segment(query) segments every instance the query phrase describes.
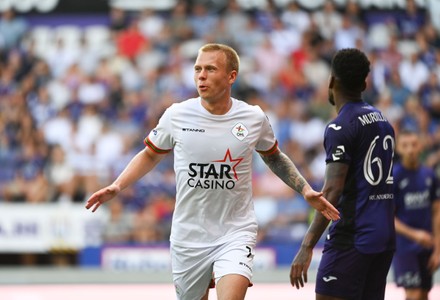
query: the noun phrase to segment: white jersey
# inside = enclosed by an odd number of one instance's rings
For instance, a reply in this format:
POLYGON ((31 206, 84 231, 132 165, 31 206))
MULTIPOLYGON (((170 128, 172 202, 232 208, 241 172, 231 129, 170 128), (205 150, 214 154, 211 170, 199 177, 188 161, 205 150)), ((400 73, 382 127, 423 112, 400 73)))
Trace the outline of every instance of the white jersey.
POLYGON ((170 106, 162 116, 156 128, 151 131, 144 143, 159 154, 174 150, 174 166, 177 187, 176 200, 170 239, 172 243, 185 247, 202 247, 218 245, 240 236, 257 237, 257 224, 252 201, 252 165, 253 149, 265 155, 277 149, 277 144, 273 131, 265 114, 259 106, 253 106, 236 99, 232 99, 232 108, 224 115, 213 115, 202 106, 200 98, 194 98, 170 106))

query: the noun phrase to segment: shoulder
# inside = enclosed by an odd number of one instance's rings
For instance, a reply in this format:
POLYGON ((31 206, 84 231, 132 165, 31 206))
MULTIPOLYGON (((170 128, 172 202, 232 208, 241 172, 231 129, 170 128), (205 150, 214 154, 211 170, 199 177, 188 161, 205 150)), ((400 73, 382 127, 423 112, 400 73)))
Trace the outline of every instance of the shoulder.
POLYGON ((198 98, 191 98, 181 102, 177 102, 170 105, 167 109, 167 113, 171 113, 180 112, 185 110, 194 108, 197 104, 198 102, 198 98))
POLYGON ((404 170, 402 165, 399 161, 395 163, 393 167, 393 172, 394 176, 399 176, 404 170))
POLYGON ((433 169, 425 165, 423 165, 420 167, 421 171, 422 172, 428 176, 429 177, 436 177, 436 175, 433 169))
POLYGON ((266 116, 265 112, 262 109, 259 105, 253 105, 249 104, 244 101, 233 98, 232 98, 235 103, 236 110, 242 112, 246 112, 251 114, 255 117, 265 118, 266 116))

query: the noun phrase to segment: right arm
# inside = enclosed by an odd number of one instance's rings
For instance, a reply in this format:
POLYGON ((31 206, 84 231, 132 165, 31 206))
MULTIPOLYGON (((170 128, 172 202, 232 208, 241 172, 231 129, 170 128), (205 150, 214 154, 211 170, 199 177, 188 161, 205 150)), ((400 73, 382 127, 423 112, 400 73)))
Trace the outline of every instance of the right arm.
POLYGON ((98 209, 100 205, 114 198, 118 193, 132 184, 151 171, 164 156, 164 154, 159 154, 153 151, 147 146, 135 155, 115 181, 110 185, 101 189, 93 194, 87 201, 86 206, 87 210, 91 208, 93 213, 98 209))
MULTIPOLYGON (((313 249, 327 227, 330 221, 320 214, 315 214, 314 218, 303 240, 299 251, 292 262, 290 274, 290 279, 292 286, 296 286, 297 289, 304 286, 304 282, 307 282, 307 273, 312 257, 312 253, 313 249)), ((345 181, 349 166, 348 164, 340 163, 329 163, 326 167, 324 187, 323 188, 323 195, 330 203, 336 206, 344 187, 345 181)))
POLYGON ((429 249, 433 247, 433 238, 432 234, 424 230, 414 228, 409 226, 401 221, 399 218, 395 217, 394 222, 395 220, 395 225, 396 233, 397 233, 415 242, 425 248, 429 249))

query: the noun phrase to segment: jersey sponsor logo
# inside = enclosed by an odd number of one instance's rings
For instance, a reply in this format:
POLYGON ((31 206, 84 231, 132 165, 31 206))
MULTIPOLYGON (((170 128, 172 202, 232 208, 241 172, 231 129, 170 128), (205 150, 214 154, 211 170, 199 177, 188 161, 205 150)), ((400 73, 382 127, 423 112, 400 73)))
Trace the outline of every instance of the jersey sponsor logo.
POLYGON ((152 130, 154 136, 155 134, 155 137, 158 133, 159 132, 155 129, 152 130))
POLYGON ((338 278, 334 276, 326 276, 328 277, 323 277, 323 279, 325 282, 329 282, 333 280, 337 280, 338 278))
POLYGON ((188 186, 193 188, 212 189, 226 189, 230 190, 234 188, 236 182, 239 178, 236 171, 236 167, 240 164, 243 158, 233 158, 228 148, 223 159, 215 160, 210 163, 190 163, 188 167, 189 169, 188 174, 190 177, 187 182, 188 186))
POLYGON ((341 145, 340 145, 336 147, 332 154, 332 159, 335 161, 337 161, 343 158, 345 151, 345 146, 341 145))
POLYGON ((338 126, 335 124, 331 124, 327 127, 330 128, 331 128, 337 131, 343 128, 341 127, 343 126, 338 126))
POLYGON ((204 133, 205 131, 205 129, 195 128, 182 128, 182 131, 187 132, 197 132, 204 133))
POLYGON ((416 209, 425 208, 430 206, 430 202, 429 200, 430 194, 429 190, 424 190, 426 191, 414 192, 409 192, 404 195, 404 201, 406 210, 407 209, 416 209))
POLYGON ((249 133, 247 129, 242 123, 238 123, 233 127, 231 131, 234 136, 239 140, 242 141, 248 134, 249 133))

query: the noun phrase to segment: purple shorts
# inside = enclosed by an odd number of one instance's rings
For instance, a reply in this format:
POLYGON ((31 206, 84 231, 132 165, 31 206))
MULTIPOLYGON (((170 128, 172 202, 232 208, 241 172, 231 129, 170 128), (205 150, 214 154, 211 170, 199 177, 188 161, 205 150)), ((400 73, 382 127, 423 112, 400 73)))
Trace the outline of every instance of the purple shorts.
POLYGON ((425 252, 421 253, 396 253, 393 260, 393 268, 395 281, 398 286, 406 288, 421 288, 429 291, 433 285, 433 277, 431 272, 427 268, 428 263, 431 253, 429 252, 425 252))
POLYGON ((384 300, 387 275, 390 267, 394 251, 387 251, 379 253, 369 254, 361 253, 354 248, 344 250, 336 249, 328 245, 324 249, 322 258, 318 269, 315 292, 318 294, 346 299, 367 300, 384 300))

